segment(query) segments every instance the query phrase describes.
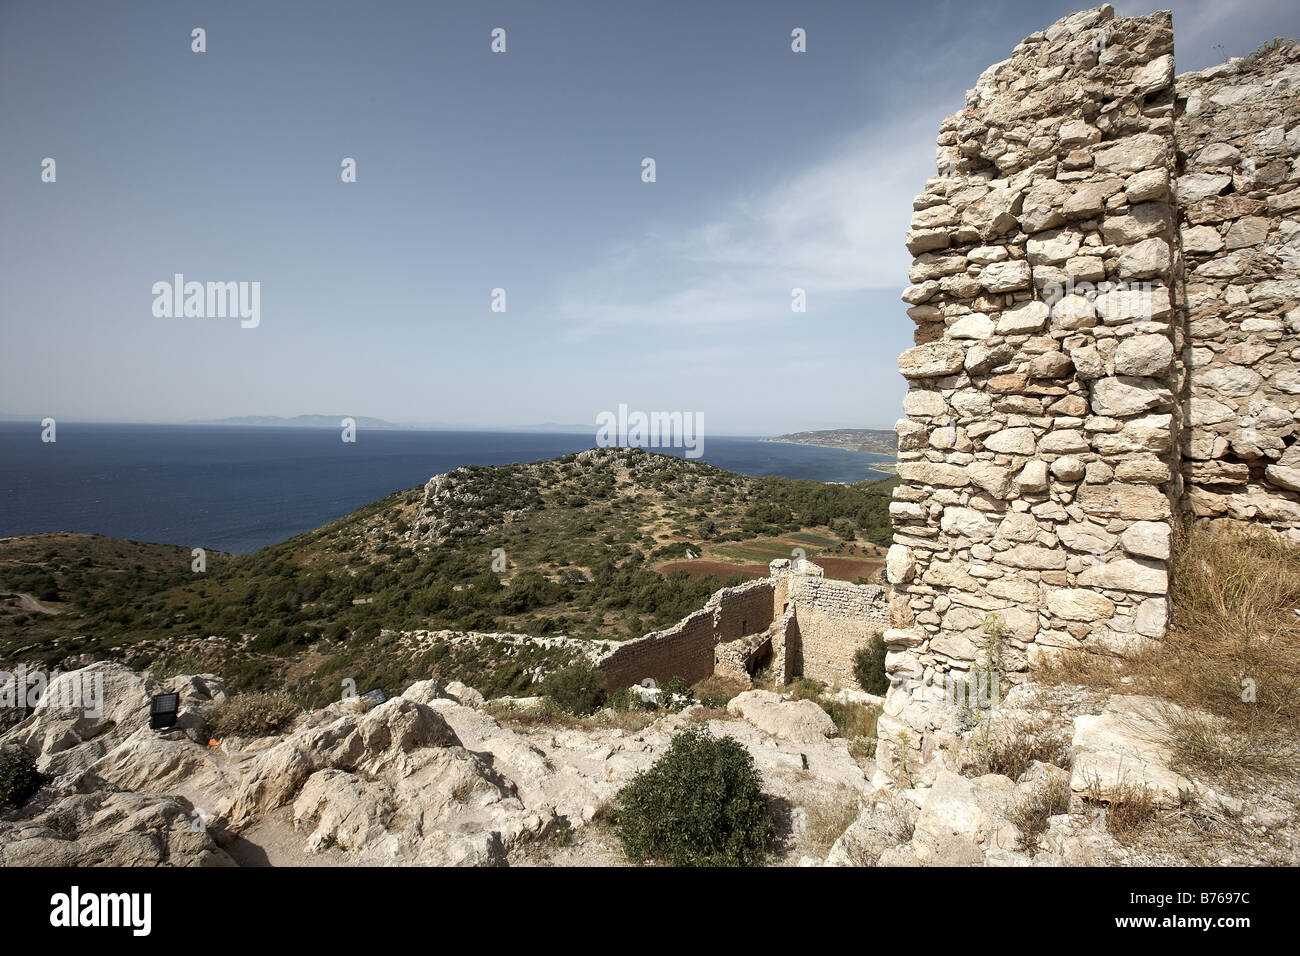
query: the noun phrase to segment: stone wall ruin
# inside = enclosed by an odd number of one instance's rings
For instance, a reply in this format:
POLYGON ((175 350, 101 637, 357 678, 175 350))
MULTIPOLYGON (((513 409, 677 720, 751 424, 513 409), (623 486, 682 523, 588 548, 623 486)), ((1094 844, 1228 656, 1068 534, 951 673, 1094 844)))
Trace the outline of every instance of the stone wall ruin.
POLYGON ((1029 37, 979 78, 962 111, 944 121, 938 139, 937 174, 916 199, 906 246, 915 257, 904 296, 917 342, 898 362, 910 386, 898 426, 901 483, 890 506, 895 532, 887 563, 891 628, 886 633, 891 687, 879 726, 879 764, 922 763, 951 735, 945 688, 976 669, 996 669, 1005 681, 1020 681, 1037 660, 1065 649, 1114 654, 1167 633, 1173 538, 1184 513, 1217 520, 1261 522, 1300 541, 1300 449, 1293 434, 1300 411, 1300 213, 1300 51, 1293 44, 1175 79, 1172 14, 1118 19, 1108 5, 1072 15, 1029 37))
POLYGON ((810 562, 779 559, 771 563, 769 577, 716 591, 699 611, 693 612, 673 627, 613 646, 597 660, 610 691, 651 680, 662 686, 676 676, 694 683, 716 673, 746 683, 758 667, 772 663, 778 687, 801 675, 841 687, 858 688, 851 669, 854 652, 889 626, 884 587, 825 579, 822 569, 810 562))

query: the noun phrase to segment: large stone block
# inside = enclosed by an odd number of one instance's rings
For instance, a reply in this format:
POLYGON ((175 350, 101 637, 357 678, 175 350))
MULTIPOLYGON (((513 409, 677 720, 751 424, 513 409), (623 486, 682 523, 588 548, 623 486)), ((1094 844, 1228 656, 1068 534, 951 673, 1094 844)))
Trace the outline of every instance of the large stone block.
POLYGON ((907 350, 900 356, 898 364, 900 372, 907 378, 920 378, 939 377, 953 374, 961 369, 964 361, 964 348, 959 344, 941 341, 919 345, 907 350))
POLYGON ((1100 517, 1155 521, 1168 520, 1173 516, 1168 496, 1157 488, 1143 484, 1127 484, 1116 482, 1104 485, 1085 485, 1079 488, 1076 501, 1085 514, 1096 517, 1100 517))

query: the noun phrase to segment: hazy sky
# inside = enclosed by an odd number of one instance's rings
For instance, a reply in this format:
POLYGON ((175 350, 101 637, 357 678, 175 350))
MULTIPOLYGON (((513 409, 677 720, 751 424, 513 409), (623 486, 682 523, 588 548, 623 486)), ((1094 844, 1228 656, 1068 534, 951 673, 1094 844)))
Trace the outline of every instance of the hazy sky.
MULTIPOLYGON (((1018 40, 1082 5, 1065 2, 696 2, 346 3, 0 2, 0 412, 79 418, 166 420, 312 412, 472 424, 593 423, 597 412, 618 408, 701 412, 710 432, 749 434, 838 426, 891 427, 906 387, 894 364, 912 332, 899 298, 910 259, 902 244, 914 197, 934 169, 934 135, 985 67, 1007 56, 1018 40), (192 280, 261 282, 260 326, 244 329, 237 318, 158 318, 151 289, 177 272, 192 280), (807 30, 807 53, 790 51, 792 28, 807 30), (357 160, 357 183, 340 182, 344 157, 357 160), (807 312, 791 312, 791 288, 806 289, 807 312), (506 53, 489 50, 494 27, 506 29, 506 53), (191 52, 193 27, 206 29, 206 53, 191 52), (491 312, 492 289, 505 288, 507 312, 491 312), (43 158, 56 160, 57 182, 41 182, 43 158), (642 182, 642 158, 655 159, 657 182, 642 182)), ((1174 2, 1178 71, 1198 69, 1300 29, 1300 3, 1174 2)), ((1156 7, 1117 7, 1119 15, 1143 15, 1156 7)))

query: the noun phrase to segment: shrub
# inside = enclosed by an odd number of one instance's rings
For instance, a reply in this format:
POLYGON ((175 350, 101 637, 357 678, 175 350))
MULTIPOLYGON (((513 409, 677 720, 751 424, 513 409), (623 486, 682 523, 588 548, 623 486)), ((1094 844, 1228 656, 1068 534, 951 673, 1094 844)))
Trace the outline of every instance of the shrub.
POLYGON ((631 687, 624 687, 614 692, 608 696, 607 705, 616 711, 622 713, 645 711, 651 711, 657 709, 654 701, 643 698, 641 694, 631 687))
POLYGON ((605 681, 603 673, 597 668, 586 662, 579 662, 548 674, 541 684, 541 693, 562 711, 577 716, 584 716, 594 713, 605 702, 605 681))
POLYGON ((875 739, 877 722, 882 710, 877 706, 853 702, 841 703, 834 701, 824 701, 820 704, 834 722, 840 736, 851 741, 858 738, 875 739))
POLYGON ((0 806, 14 808, 22 805, 49 779, 37 770, 34 757, 26 751, 17 748, 0 751, 0 806))
POLYGON ((817 701, 825 690, 826 686, 823 682, 802 676, 798 676, 791 681, 787 689, 793 700, 810 700, 817 701))
POLYGON ((58 601, 60 597, 60 591, 54 578, 49 575, 44 575, 32 582, 32 592, 38 601, 58 601))
POLYGON ((855 651, 853 662, 853 673, 861 689, 868 693, 879 695, 885 694, 889 687, 889 680, 885 668, 886 649, 882 634, 876 632, 866 645, 855 651))
POLYGON ((227 701, 209 705, 204 714, 210 735, 220 738, 231 736, 256 737, 269 736, 279 732, 299 713, 299 708, 288 694, 281 692, 236 694, 227 701))
POLYGON ((607 703, 609 707, 618 712, 628 712, 638 708, 640 697, 630 688, 621 688, 608 695, 607 703))
POLYGON ((635 862, 657 861, 673 865, 756 865, 764 860, 773 839, 774 827, 761 787, 761 777, 747 749, 730 737, 715 738, 703 729, 681 731, 658 761, 620 791, 615 808, 616 829, 625 854, 635 862))
POLYGON ((659 701, 660 706, 674 712, 682 710, 697 702, 692 687, 681 676, 673 676, 661 690, 659 701))

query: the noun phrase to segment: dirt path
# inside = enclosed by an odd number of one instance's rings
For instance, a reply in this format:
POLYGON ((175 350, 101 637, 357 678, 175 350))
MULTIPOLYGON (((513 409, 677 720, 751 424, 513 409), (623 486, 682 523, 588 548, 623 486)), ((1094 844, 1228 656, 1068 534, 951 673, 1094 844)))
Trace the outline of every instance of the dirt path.
POLYGON ((19 600, 19 606, 24 610, 51 615, 57 615, 63 612, 58 609, 52 608, 42 603, 31 594, 19 592, 11 592, 8 596, 16 596, 19 600))

